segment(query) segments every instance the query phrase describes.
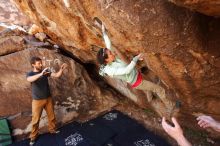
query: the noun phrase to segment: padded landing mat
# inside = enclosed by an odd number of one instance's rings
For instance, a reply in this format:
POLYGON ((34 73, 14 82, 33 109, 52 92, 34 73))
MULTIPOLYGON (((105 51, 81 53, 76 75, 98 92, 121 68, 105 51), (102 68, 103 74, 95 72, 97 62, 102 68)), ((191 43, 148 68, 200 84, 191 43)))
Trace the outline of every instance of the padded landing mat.
MULTIPOLYGON (((136 121, 116 110, 107 113, 89 121, 84 123, 80 123, 74 122, 66 125, 59 129, 61 133, 57 134, 44 134, 39 136, 34 146, 170 146, 165 140, 158 136, 147 130, 141 125, 136 121)), ((9 146, 28 146, 29 140, 24 140, 19 142, 14 143, 9 146)))
POLYGON ((121 133, 114 138, 113 140, 121 146, 169 146, 169 145, 166 141, 152 133, 152 132, 147 131, 146 129, 141 126, 138 126, 130 128, 122 133, 121 133))
POLYGON ((109 128, 113 130, 114 132, 118 134, 119 133, 123 132, 132 127, 139 125, 137 122, 137 121, 134 120, 120 112, 116 110, 112 110, 114 111, 111 111, 107 113, 102 116, 98 117, 92 121, 96 122, 94 123, 99 123, 100 125, 104 125, 109 128))

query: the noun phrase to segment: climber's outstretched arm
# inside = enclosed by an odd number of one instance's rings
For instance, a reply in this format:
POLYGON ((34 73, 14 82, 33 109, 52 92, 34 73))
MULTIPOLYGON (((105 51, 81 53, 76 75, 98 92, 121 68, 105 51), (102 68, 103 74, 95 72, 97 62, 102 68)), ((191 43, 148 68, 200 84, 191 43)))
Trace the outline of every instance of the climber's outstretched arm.
POLYGON ((105 30, 105 28, 103 24, 102 27, 102 32, 104 41, 107 49, 111 50, 112 52, 113 50, 111 47, 111 42, 105 30))
POLYGON ((111 43, 110 39, 107 34, 106 31, 105 27, 102 23, 102 32, 104 41, 107 49, 108 49, 115 53, 117 57, 124 61, 125 63, 129 63, 128 59, 119 51, 115 48, 114 49, 111 43))

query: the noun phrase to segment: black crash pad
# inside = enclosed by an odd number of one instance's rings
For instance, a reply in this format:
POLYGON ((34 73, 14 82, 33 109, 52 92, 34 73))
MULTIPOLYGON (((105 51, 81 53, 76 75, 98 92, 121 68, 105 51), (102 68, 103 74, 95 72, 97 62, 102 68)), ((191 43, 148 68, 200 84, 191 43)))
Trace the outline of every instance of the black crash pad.
MULTIPOLYGON (((34 146, 170 146, 165 140, 144 128, 143 126, 133 119, 120 112, 116 110, 111 111, 87 122, 81 123, 74 122, 67 124, 61 128, 59 134, 44 134, 39 136, 34 146)), ((24 140, 19 142, 14 143, 9 146, 28 146, 30 140, 24 140)))
POLYGON ((153 133, 147 130, 142 126, 135 126, 137 127, 132 127, 123 132, 116 136, 113 140, 114 142, 118 143, 119 146, 170 146, 165 140, 158 136, 157 136, 153 133))

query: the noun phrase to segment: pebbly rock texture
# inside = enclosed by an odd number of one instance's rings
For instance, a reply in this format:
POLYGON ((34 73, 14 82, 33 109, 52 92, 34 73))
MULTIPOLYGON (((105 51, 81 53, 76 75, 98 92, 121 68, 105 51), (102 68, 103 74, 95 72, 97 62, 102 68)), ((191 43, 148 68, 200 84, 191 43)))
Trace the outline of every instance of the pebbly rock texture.
MULTIPOLYGON (((6 55, 0 57, 0 94, 0 113, 1 117, 7 117, 12 125, 13 129, 13 134, 16 136, 28 133, 31 129, 31 100, 32 102, 31 93, 31 85, 26 79, 26 73, 31 70, 31 66, 28 60, 33 56, 37 56, 41 57, 45 66, 50 67, 54 71, 58 71, 60 65, 64 62, 68 64, 68 67, 60 78, 50 78, 49 82, 53 99, 55 104, 55 112, 58 123, 63 124, 73 120, 78 117, 85 115, 89 115, 90 117, 108 109, 117 104, 117 102, 112 96, 109 92, 105 92, 100 90, 96 83, 92 80, 85 69, 79 64, 72 59, 63 55, 59 53, 55 50, 51 48, 50 49, 37 47, 31 47, 30 46, 24 50, 20 51, 18 50, 14 53, 6 55)), ((47 123, 46 113, 44 111, 41 120, 40 127, 45 127, 47 123)), ((9 45, 14 43, 9 42, 9 45)), ((35 44, 38 42, 34 42, 35 44)))
MULTIPOLYGON (((220 30, 219 26, 220 20, 202 15, 177 6, 167 1, 161 0, 151 0, 147 1, 139 0, 134 1, 128 0, 119 1, 115 0, 82 0, 78 1, 62 0, 55 1, 33 0, 14 0, 16 4, 32 21, 40 27, 56 42, 66 50, 73 54, 82 61, 86 63, 96 63, 96 54, 99 48, 104 46, 100 30, 95 24, 93 20, 96 17, 103 21, 114 46, 125 56, 130 59, 141 51, 145 53, 144 61, 139 64, 139 68, 144 68, 148 67, 149 70, 143 73, 148 79, 162 86, 166 89, 168 100, 175 101, 181 106, 179 114, 180 121, 189 127, 194 128, 196 124, 195 115, 202 114, 208 114, 220 120, 219 112, 220 110, 220 70, 219 65, 220 61, 219 57, 220 55, 219 46, 220 40, 219 38, 220 30)), ((126 95, 136 103, 142 107, 148 108, 148 103, 145 104, 147 97, 136 93, 137 91, 128 88, 127 84, 113 80, 108 82, 110 83, 125 95, 126 95)), ((154 100, 149 104, 159 113, 167 110, 160 106, 158 100, 154 100)))
POLYGON ((169 1, 174 3, 178 5, 179 6, 185 7, 199 12, 210 16, 215 16, 219 17, 220 15, 220 1, 218 0, 169 0, 169 1))

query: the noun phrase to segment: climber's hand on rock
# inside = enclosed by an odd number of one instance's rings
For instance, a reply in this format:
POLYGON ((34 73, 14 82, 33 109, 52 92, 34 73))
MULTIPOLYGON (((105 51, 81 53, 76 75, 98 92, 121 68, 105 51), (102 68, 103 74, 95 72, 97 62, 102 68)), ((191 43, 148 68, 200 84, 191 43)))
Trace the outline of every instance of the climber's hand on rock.
POLYGON ((138 56, 139 60, 143 60, 144 54, 142 53, 141 52, 138 56))
POLYGON ((143 60, 143 54, 141 52, 140 54, 134 57, 133 60, 135 62, 137 62, 139 60, 143 60))

